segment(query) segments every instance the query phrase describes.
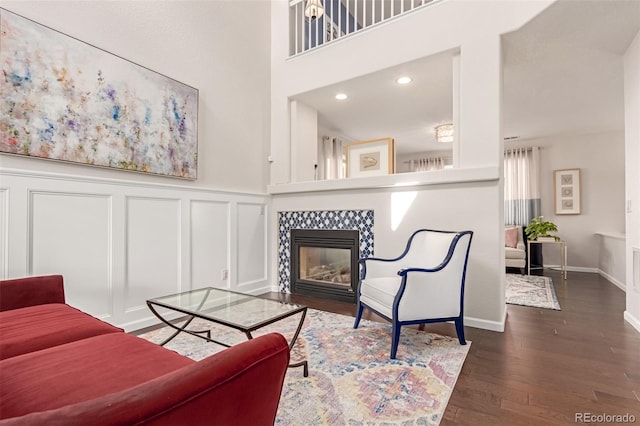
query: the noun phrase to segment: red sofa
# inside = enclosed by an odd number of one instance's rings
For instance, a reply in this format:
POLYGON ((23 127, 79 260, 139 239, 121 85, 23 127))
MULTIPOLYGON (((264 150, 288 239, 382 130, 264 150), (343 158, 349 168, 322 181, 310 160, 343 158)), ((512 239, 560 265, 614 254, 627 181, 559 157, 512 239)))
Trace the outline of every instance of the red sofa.
POLYGON ((125 425, 138 424, 161 425, 270 425, 274 423, 285 374, 289 361, 289 347, 283 336, 273 333, 237 345, 197 362, 145 340, 125 333, 121 330, 65 304, 62 275, 0 281, 0 425, 125 425))

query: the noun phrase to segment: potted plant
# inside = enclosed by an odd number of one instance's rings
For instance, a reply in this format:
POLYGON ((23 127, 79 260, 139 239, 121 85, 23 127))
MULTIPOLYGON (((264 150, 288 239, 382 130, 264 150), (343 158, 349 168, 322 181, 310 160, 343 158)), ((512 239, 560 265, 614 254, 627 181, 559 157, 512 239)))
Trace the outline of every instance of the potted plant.
POLYGON ((540 240, 547 239, 556 241, 560 238, 551 234, 558 231, 557 226, 552 222, 543 220, 543 216, 540 216, 533 219, 530 224, 526 227, 525 232, 530 240, 540 240))

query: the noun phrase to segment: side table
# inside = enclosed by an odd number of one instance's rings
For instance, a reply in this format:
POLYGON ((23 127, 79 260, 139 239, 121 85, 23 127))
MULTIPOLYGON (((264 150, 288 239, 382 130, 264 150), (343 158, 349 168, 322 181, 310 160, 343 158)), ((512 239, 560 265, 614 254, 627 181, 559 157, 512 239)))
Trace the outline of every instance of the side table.
MULTIPOLYGON (((545 240, 542 241, 538 240, 527 240, 527 250, 528 256, 530 256, 531 250, 531 244, 547 244, 559 246, 561 255, 561 274, 563 279, 567 280, 567 246, 565 241, 561 240, 557 241, 545 240)), ((528 271, 528 275, 530 275, 531 268, 530 259, 527 263, 528 271)))

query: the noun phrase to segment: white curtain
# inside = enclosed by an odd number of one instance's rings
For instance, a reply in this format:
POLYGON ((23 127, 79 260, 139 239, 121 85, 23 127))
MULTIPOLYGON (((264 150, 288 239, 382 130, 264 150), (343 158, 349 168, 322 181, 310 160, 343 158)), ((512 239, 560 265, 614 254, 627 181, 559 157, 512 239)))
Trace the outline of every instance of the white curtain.
POLYGON ((341 139, 324 136, 320 142, 318 148, 318 168, 317 179, 321 180, 332 179, 339 179, 345 177, 344 150, 344 144, 341 139))
POLYGON ((446 161, 444 157, 431 157, 429 158, 425 158, 413 160, 410 160, 410 171, 413 172, 428 171, 439 170, 444 169, 446 161))
POLYGON ((517 148, 504 151, 504 172, 505 224, 520 225, 528 225, 531 219, 540 215, 540 181, 539 148, 517 148))

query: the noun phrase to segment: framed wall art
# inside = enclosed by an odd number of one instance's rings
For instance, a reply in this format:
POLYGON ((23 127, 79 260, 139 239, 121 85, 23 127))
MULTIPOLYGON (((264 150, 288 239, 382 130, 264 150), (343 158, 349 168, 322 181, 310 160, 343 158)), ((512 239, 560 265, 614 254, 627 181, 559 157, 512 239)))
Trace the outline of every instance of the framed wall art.
POLYGON ((4 153, 140 172, 194 180, 197 176, 197 156, 198 90, 118 56, 0 8, 0 64, 5 75, 0 81, 0 152, 4 153))
POLYGON ((367 141, 346 143, 346 177, 367 177, 391 174, 395 173, 395 141, 391 138, 384 138, 367 141))
POLYGON ((566 214, 581 214, 581 200, 580 177, 580 169, 565 169, 563 170, 555 170, 554 173, 555 195, 555 214, 561 215, 566 214))

